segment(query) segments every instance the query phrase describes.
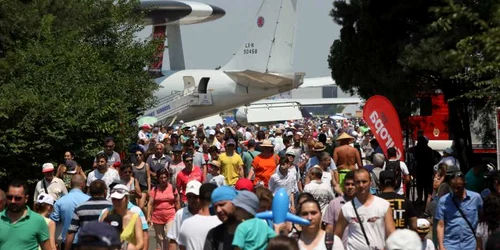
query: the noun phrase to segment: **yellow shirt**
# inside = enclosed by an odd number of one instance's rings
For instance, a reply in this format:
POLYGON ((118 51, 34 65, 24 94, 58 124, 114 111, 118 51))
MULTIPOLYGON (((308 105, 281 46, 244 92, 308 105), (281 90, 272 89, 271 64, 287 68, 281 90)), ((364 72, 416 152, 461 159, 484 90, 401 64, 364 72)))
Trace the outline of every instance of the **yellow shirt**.
POLYGON ((243 162, 241 157, 239 154, 235 153, 230 157, 225 154, 227 153, 223 153, 219 155, 219 160, 221 164, 221 173, 225 178, 227 185, 231 185, 229 186, 235 185, 239 177, 238 171, 239 167, 243 167, 243 162))
POLYGON ((135 245, 136 244, 135 229, 135 224, 138 217, 138 213, 134 213, 128 224, 124 227, 120 237, 121 240, 124 241, 131 243, 135 245))

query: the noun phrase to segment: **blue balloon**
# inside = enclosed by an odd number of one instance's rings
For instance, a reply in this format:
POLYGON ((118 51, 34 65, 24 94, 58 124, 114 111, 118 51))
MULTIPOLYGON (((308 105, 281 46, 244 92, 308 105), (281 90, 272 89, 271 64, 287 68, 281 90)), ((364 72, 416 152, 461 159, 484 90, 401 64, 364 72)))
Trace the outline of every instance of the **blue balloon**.
POLYGON ((272 206, 272 211, 263 212, 256 214, 257 218, 272 220, 275 224, 279 224, 288 221, 298 224, 303 225, 310 225, 310 221, 295 215, 288 212, 289 204, 289 196, 284 188, 280 188, 275 194, 273 199, 272 206))

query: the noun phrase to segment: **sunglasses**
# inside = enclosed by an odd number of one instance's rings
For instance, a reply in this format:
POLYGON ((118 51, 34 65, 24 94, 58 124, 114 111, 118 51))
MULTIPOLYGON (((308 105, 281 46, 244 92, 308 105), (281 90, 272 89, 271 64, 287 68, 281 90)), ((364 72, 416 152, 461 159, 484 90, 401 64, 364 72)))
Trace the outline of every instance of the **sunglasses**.
POLYGON ((135 156, 139 157, 143 155, 141 154, 135 154, 135 156))
POLYGON ((22 196, 6 195, 7 200, 11 201, 13 199, 16 201, 20 201, 24 198, 22 196))
POLYGON ((128 191, 124 189, 113 189, 111 193, 117 193, 124 194, 128 194, 128 191))
POLYGON ((191 163, 194 161, 192 160, 184 160, 184 162, 191 163))
POLYGON ((295 155, 285 155, 291 157, 295 157, 295 155))
POLYGON ((124 171, 123 173, 127 174, 131 174, 133 172, 131 171, 124 171))

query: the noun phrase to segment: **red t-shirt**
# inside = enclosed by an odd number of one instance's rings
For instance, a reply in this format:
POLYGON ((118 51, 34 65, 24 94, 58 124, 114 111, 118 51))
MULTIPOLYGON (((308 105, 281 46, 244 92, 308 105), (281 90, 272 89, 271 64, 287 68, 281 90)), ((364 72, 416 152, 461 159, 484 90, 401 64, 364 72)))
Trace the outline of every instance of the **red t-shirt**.
POLYGON ((194 165, 191 171, 189 171, 185 168, 178 173, 176 181, 177 188, 179 192, 181 195, 181 201, 185 202, 187 201, 186 192, 186 187, 188 182, 192 180, 196 180, 200 182, 201 183, 203 183, 204 178, 203 173, 200 167, 194 165))

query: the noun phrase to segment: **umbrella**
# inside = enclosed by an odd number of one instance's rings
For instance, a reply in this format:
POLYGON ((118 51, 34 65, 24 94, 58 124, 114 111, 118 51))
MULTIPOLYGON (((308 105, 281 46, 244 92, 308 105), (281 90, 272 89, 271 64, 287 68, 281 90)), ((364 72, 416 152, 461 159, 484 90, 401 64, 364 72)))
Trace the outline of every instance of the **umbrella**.
POLYGON ((138 125, 139 127, 145 124, 150 124, 148 125, 154 124, 159 121, 158 120, 156 117, 149 116, 145 116, 138 119, 138 125))

